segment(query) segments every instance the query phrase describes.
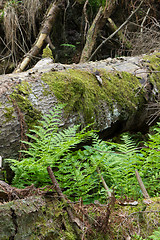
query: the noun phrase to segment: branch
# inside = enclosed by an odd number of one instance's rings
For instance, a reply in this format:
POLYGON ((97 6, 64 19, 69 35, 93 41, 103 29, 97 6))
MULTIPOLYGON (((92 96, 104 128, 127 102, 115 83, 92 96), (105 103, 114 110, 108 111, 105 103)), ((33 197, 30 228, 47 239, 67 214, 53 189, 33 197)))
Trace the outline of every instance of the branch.
POLYGON ((110 199, 112 196, 111 192, 104 179, 102 175, 101 174, 99 167, 97 167, 97 171, 102 181, 102 183, 105 189, 106 190, 109 197, 110 199))
POLYGON ((137 178, 139 184, 142 191, 142 193, 145 199, 146 198, 150 198, 148 193, 145 187, 139 174, 137 169, 135 169, 136 178, 137 178))
POLYGON ((124 23, 113 33, 100 44, 96 49, 88 60, 89 61, 93 58, 98 51, 106 42, 112 38, 114 37, 112 36, 114 36, 127 24, 132 17, 138 10, 141 6, 144 1, 145 0, 142 0, 138 7, 134 10, 124 23))
POLYGON ((50 166, 49 167, 48 165, 47 170, 52 182, 55 189, 62 202, 65 204, 68 215, 72 223, 77 224, 73 227, 75 227, 75 232, 76 230, 77 235, 79 235, 79 227, 82 230, 84 230, 84 225, 82 221, 81 223, 81 220, 75 217, 74 216, 71 210, 70 206, 66 206, 67 204, 67 202, 57 181, 50 166))
POLYGON ((51 5, 50 9, 47 14, 38 38, 31 49, 26 55, 22 61, 17 67, 14 72, 22 72, 27 66, 30 62, 33 57, 37 56, 41 49, 44 43, 49 35, 57 16, 64 4, 64 1, 66 0, 59 0, 57 1, 53 1, 55 2, 51 5))

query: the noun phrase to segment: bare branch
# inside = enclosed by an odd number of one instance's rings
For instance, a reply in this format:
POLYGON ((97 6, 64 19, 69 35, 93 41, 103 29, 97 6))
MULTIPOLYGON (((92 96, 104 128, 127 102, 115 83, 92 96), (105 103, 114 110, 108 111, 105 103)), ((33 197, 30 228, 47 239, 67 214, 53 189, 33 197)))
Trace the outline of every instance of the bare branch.
POLYGON ((105 43, 116 35, 129 21, 132 17, 138 10, 141 6, 144 1, 145 0, 142 0, 138 7, 134 10, 123 24, 113 33, 99 45, 88 60, 89 61, 92 59, 99 50, 105 43))

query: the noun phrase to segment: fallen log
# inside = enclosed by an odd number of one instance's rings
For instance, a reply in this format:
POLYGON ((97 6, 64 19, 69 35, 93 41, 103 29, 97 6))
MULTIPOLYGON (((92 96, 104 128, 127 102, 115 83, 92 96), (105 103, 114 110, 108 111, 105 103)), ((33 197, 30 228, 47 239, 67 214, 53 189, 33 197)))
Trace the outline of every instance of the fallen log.
POLYGON ((0 155, 4 158, 13 158, 18 156, 18 152, 22 146, 19 140, 25 140, 25 134, 29 128, 33 128, 39 119, 56 105, 61 102, 66 104, 62 118, 64 128, 76 124, 81 124, 83 128, 89 123, 93 123, 93 127, 101 132, 102 136, 106 138, 123 131, 132 130, 143 130, 148 126, 146 122, 155 110, 148 111, 148 104, 157 101, 160 87, 160 53, 156 52, 150 55, 146 55, 133 57, 123 57, 112 59, 111 58, 97 62, 90 62, 82 64, 65 65, 58 63, 53 63, 52 59, 47 58, 40 61, 31 69, 25 72, 5 75, 0 75, 0 155))
POLYGON ((58 240, 56 239, 85 239, 84 237, 89 240, 93 239, 104 238, 111 240, 116 238, 122 239, 126 238, 129 232, 131 236, 140 233, 143 238, 147 238, 155 228, 158 228, 160 207, 160 198, 157 197, 150 200, 154 201, 149 204, 138 201, 138 209, 137 211, 137 206, 127 207, 129 206, 121 206, 117 205, 111 212, 107 228, 104 224, 106 218, 108 209, 106 205, 89 204, 85 205, 79 204, 74 204, 75 210, 78 217, 84 221, 91 228, 86 231, 82 237, 80 233, 78 238, 74 231, 73 225, 69 220, 68 214, 63 205, 59 200, 56 194, 57 193, 49 192, 44 195, 34 196, 16 200, 2 204, 0 202, 0 239, 25 239, 29 240, 34 239, 36 240, 41 239, 43 240, 48 239, 58 240), (146 210, 143 210, 145 205, 146 210), (138 210, 142 209, 142 211, 138 210))

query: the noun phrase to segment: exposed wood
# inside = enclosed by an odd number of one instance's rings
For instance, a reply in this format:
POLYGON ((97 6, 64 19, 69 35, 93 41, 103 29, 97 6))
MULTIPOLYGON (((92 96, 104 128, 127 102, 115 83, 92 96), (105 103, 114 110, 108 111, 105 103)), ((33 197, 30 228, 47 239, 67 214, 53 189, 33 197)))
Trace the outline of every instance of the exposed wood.
POLYGON ((135 169, 136 178, 137 178, 139 184, 142 191, 142 193, 145 199, 146 198, 150 198, 148 193, 146 189, 140 176, 137 169, 135 169))
POLYGON ((34 191, 35 196, 38 191, 39 193, 38 189, 35 188, 33 184, 32 185, 27 187, 24 189, 19 189, 15 187, 10 186, 9 184, 5 182, 0 180, 0 201, 4 202, 5 201, 10 201, 14 199, 18 199, 23 198, 27 196, 32 195, 34 191))
POLYGON ((55 189, 58 195, 63 203, 66 204, 67 201, 66 200, 62 192, 61 188, 60 188, 58 183, 56 179, 50 166, 48 166, 47 169, 49 175, 53 184, 53 186, 55 189))
POLYGON ((26 55, 19 65, 17 67, 14 72, 19 73, 17 72, 22 72, 28 65, 33 57, 37 56, 41 49, 45 41, 48 37, 54 24, 55 24, 57 16, 60 12, 63 9, 65 0, 56 0, 58 1, 54 1, 50 7, 43 23, 39 36, 31 49, 26 55))
POLYGON ((148 16, 151 9, 152 8, 148 8, 148 9, 144 18, 142 22, 140 28, 141 26, 141 30, 140 31, 142 35, 143 31, 144 24, 148 16))

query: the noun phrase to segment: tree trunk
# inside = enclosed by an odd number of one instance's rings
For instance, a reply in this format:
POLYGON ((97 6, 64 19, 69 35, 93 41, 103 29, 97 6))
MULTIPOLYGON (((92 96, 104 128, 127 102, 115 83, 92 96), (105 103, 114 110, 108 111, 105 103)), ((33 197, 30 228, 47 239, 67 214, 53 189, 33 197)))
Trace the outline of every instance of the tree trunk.
POLYGON ((58 1, 54 1, 50 7, 47 14, 46 15, 42 28, 39 34, 39 36, 31 49, 26 55, 22 61, 17 67, 14 72, 22 72, 28 65, 33 57, 37 56, 43 46, 43 45, 45 41, 49 35, 53 26, 55 23, 57 16, 64 6, 64 4, 65 0, 56 0, 58 1))
POLYGON ((23 147, 19 140, 26 140, 25 134, 28 128, 32 128, 43 115, 47 113, 56 105, 61 102, 66 104, 63 114, 63 127, 73 126, 75 124, 79 124, 83 127, 89 123, 93 123, 93 128, 99 130, 103 137, 107 138, 126 130, 144 130, 148 127, 147 122, 149 118, 155 114, 156 110, 148 111, 148 104, 155 101, 158 95, 160 74, 159 70, 160 58, 160 54, 158 52, 148 56, 124 57, 113 59, 112 58, 97 62, 90 62, 83 64, 62 65, 62 64, 53 63, 51 59, 43 59, 35 65, 35 67, 25 72, 5 75, 0 76, 0 135, 0 155, 4 158, 12 158, 17 157, 19 149, 23 147), (101 79, 101 84, 97 81, 97 79, 101 79))
POLYGON ((86 42, 82 52, 80 62, 82 63, 88 61, 90 57, 96 43, 96 41, 98 34, 103 27, 107 20, 110 16, 114 9, 116 5, 116 1, 111 0, 109 1, 110 2, 106 1, 106 5, 104 9, 102 8, 104 7, 100 7, 98 12, 91 26, 88 31, 86 39, 86 42))

